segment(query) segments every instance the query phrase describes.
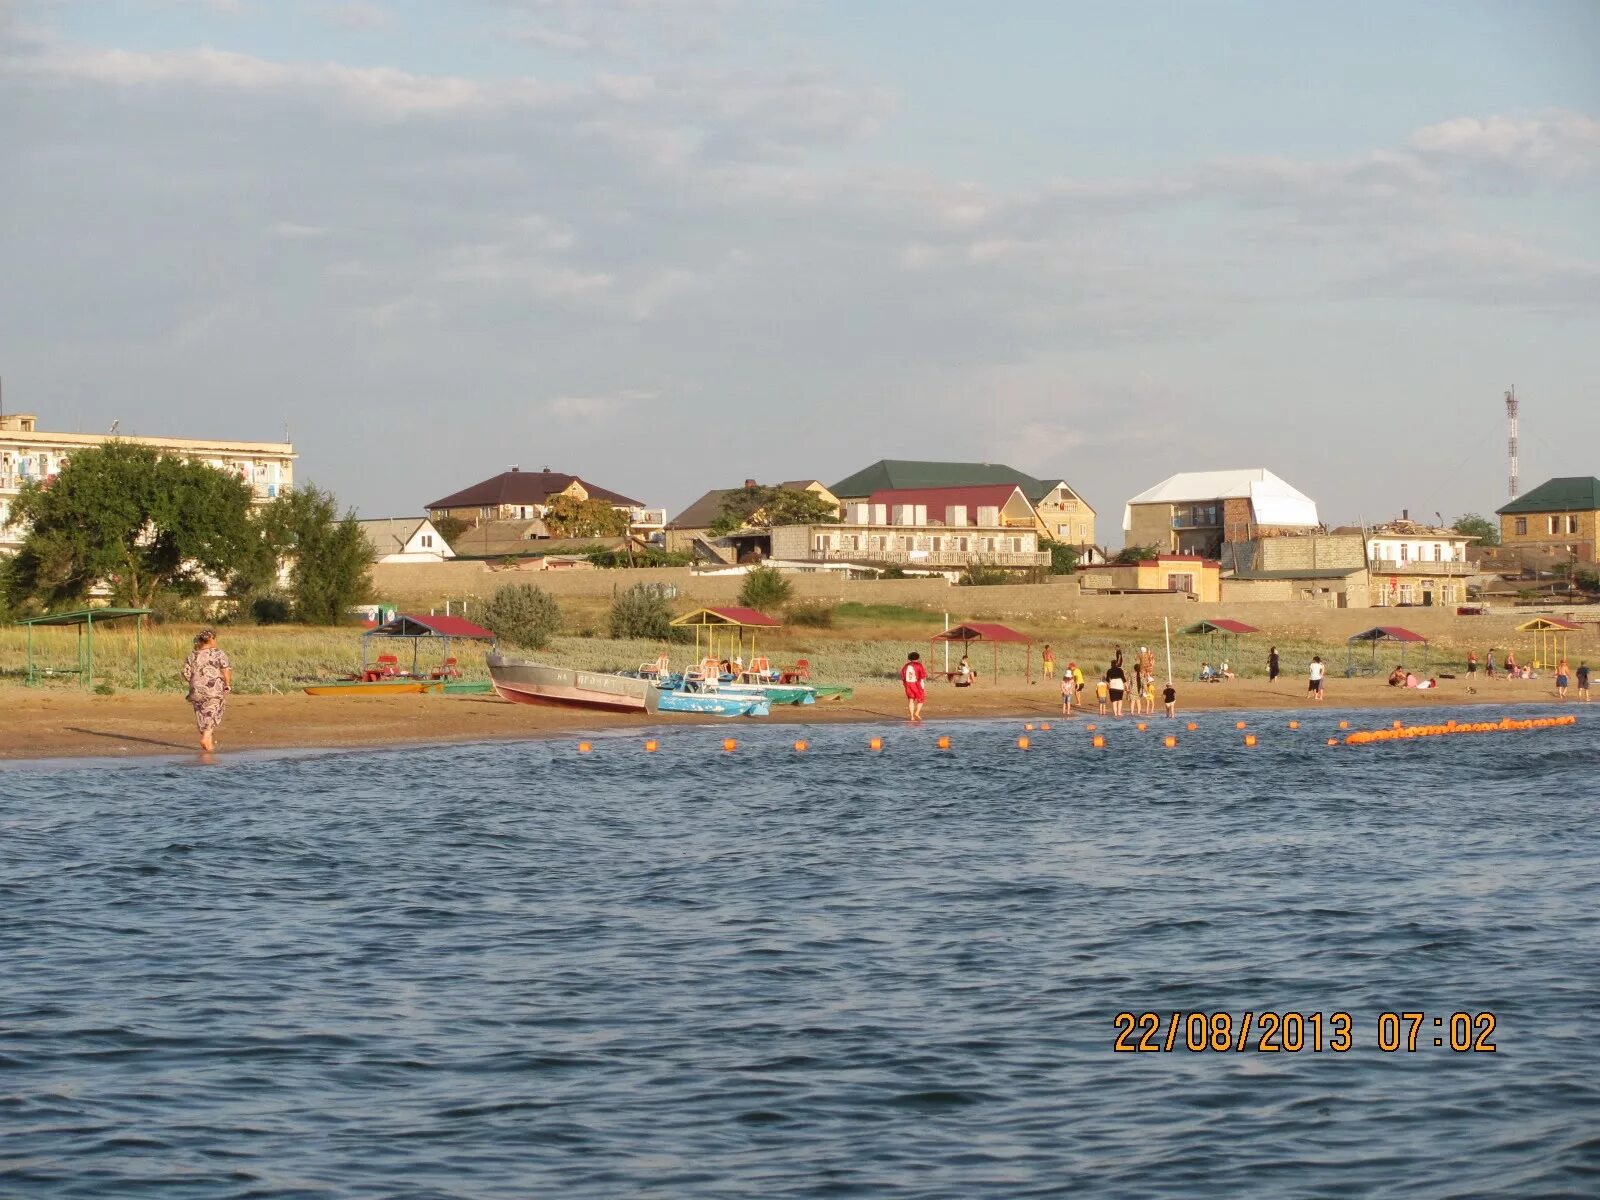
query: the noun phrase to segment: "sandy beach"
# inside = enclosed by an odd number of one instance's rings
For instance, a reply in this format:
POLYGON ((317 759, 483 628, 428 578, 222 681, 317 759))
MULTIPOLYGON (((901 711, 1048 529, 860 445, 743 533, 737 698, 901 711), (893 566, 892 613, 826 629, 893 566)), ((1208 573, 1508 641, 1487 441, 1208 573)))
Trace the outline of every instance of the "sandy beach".
MULTIPOLYGON (((319 698, 294 694, 237 696, 230 702, 219 740, 219 750, 360 747, 564 736, 591 730, 629 728, 658 732, 707 722, 703 717, 661 715, 653 718, 508 704, 491 695, 449 697, 409 695, 357 698, 319 698)), ((8 733, 0 758, 109 757, 186 752, 197 748, 189 706, 172 692, 108 696, 9 687, 3 692, 8 733)), ((1576 698, 1556 699, 1551 680, 1479 682, 1474 689, 1463 680, 1443 681, 1437 690, 1421 691, 1391 688, 1380 678, 1329 679, 1325 706, 1340 708, 1433 708, 1466 704, 1496 705, 1538 703, 1575 711, 1576 698)), ((927 720, 1059 717, 1059 700, 1054 687, 1041 683, 957 689, 940 683, 930 687, 927 720)), ((1215 685, 1185 684, 1179 688, 1179 714, 1219 710, 1311 710, 1304 680, 1284 678, 1269 686, 1264 680, 1243 679, 1215 685)), ((894 720, 904 716, 903 699, 897 684, 858 687, 852 699, 801 707, 776 707, 767 722, 805 724, 894 720)), ((733 730, 748 722, 727 722, 733 730)))

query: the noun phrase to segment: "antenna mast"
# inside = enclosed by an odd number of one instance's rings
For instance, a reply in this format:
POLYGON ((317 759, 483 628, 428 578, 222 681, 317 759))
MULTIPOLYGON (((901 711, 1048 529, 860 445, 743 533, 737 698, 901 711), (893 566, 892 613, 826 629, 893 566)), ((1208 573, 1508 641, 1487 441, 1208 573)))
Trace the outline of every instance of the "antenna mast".
POLYGON ((1518 434, 1519 403, 1513 387, 1505 392, 1505 403, 1508 437, 1509 495, 1512 500, 1516 499, 1519 493, 1518 434))

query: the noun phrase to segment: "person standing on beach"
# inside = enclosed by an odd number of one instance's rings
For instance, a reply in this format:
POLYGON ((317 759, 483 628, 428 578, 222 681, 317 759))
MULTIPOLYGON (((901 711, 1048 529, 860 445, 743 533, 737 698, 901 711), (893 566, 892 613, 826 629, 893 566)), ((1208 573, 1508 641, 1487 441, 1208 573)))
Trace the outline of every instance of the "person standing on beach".
POLYGON ((1071 716, 1072 706, 1076 691, 1076 687, 1073 676, 1070 670, 1062 675, 1060 688, 1062 701, 1062 712, 1064 716, 1071 716))
POLYGON ((1309 682, 1308 691, 1314 695, 1316 701, 1320 703, 1323 699, 1323 687, 1325 672, 1325 667, 1319 656, 1314 656, 1309 668, 1309 682))
POLYGON ((202 751, 208 753, 215 749, 215 733, 222 720, 227 697, 231 692, 231 665, 225 652, 216 645, 216 633, 208 628, 201 631, 194 640, 193 649, 183 664, 182 677, 188 685, 187 698, 193 707, 202 751))
POLYGON ((1123 700, 1127 685, 1126 675, 1118 659, 1108 670, 1105 675, 1113 716, 1121 718, 1123 711, 1123 700))
POLYGON ((1154 682, 1155 674, 1155 665, 1154 654, 1147 646, 1142 646, 1137 657, 1135 666, 1137 687, 1142 694, 1154 682))
POLYGON ((913 651, 908 654, 908 658, 900 673, 908 703, 909 718, 913 722, 922 722, 922 711, 925 700, 925 682, 928 673, 920 660, 920 653, 913 651))
POLYGON ((1479 661, 1475 651, 1469 651, 1467 662, 1467 670, 1469 679, 1469 683, 1475 683, 1479 665, 1479 661))
POLYGON ((1268 667, 1269 684, 1275 683, 1280 674, 1281 665, 1278 650, 1274 646, 1269 649, 1268 667))
POLYGON ((1577 692, 1576 698, 1581 701, 1586 702, 1590 701, 1589 689, 1590 669, 1586 662, 1581 662, 1576 672, 1577 692))
POLYGON ((1490 679, 1495 678, 1495 666, 1494 651, 1491 647, 1487 652, 1486 661, 1486 677, 1490 679))
POLYGON ((1556 669, 1556 694, 1558 698, 1565 699, 1569 685, 1570 669, 1568 660, 1564 656, 1558 663, 1556 669))
POLYGON ((1051 645, 1045 644, 1042 654, 1043 664, 1043 672, 1046 679, 1053 679, 1055 675, 1056 660, 1051 645))

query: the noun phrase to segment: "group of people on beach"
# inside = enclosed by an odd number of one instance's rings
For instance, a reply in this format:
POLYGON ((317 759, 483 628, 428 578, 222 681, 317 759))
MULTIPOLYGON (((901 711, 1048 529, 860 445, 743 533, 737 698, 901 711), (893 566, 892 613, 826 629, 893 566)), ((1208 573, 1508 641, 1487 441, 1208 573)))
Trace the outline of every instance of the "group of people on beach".
MULTIPOLYGON (((1531 664, 1518 664, 1514 651, 1507 648, 1502 663, 1503 677, 1507 679, 1530 680, 1540 677, 1531 664)), ((1573 682, 1574 673, 1571 669, 1569 660, 1563 655, 1555 666, 1555 693, 1558 698, 1565 699, 1573 682)), ((1580 662, 1576 672, 1576 698, 1586 702, 1590 701, 1589 684, 1591 670, 1587 662, 1580 662)), ((1489 648, 1482 663, 1486 678, 1497 678, 1495 649, 1489 648)), ((1476 682, 1481 663, 1475 650, 1468 653, 1467 668, 1469 682, 1476 682)))

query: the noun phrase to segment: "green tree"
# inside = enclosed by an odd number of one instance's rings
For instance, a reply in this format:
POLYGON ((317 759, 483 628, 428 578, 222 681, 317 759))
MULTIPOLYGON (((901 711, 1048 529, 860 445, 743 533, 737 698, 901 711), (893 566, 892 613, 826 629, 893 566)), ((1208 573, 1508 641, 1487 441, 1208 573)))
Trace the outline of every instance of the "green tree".
POLYGON ((569 495, 557 495, 547 502, 543 519, 546 529, 555 537, 613 537, 626 535, 629 527, 628 515, 603 501, 594 499, 579 500, 569 495))
POLYGON ((1154 545, 1147 546, 1134 546, 1126 547, 1111 559, 1111 562, 1119 564, 1136 564, 1142 561, 1154 559, 1158 553, 1158 547, 1154 545))
POLYGON ((1457 518, 1452 527, 1455 532, 1478 539, 1478 545, 1491 547, 1500 545, 1500 533, 1498 525, 1491 520, 1475 512, 1469 512, 1457 518))
POLYGON ((308 485, 284 493, 263 509, 257 521, 264 545, 269 549, 274 575, 280 562, 287 564, 289 575, 287 591, 295 619, 303 623, 328 625, 339 624, 352 607, 366 599, 371 590, 370 567, 372 551, 351 510, 340 517, 334 495, 308 485))
POLYGON ((555 599, 538 587, 527 584, 514 584, 499 588, 478 613, 481 623, 507 644, 530 649, 543 649, 562 627, 563 615, 555 599))
POLYGON ((718 515, 709 528, 711 533, 720 536, 742 528, 771 528, 779 526, 839 523, 839 517, 833 505, 813 492, 775 486, 750 485, 732 491, 723 497, 718 515))
POLYGON ((447 545, 454 549, 456 540, 464 534, 471 527, 465 519, 454 516, 444 516, 432 522, 437 532, 447 545))
POLYGON ((259 540, 249 518, 252 489, 237 477, 195 460, 174 457, 147 446, 115 441, 75 453, 50 484, 25 483, 12 507, 11 521, 27 530, 7 579, 14 601, 52 606, 83 601, 96 584, 106 583, 116 604, 147 608, 164 591, 200 592, 209 577, 225 584, 259 556, 259 540))
POLYGON ((761 610, 782 605, 790 598, 794 585, 775 568, 759 566, 751 569, 746 573, 738 597, 739 605, 761 610))
POLYGON ((671 626, 672 613, 661 587, 646 583, 638 583, 614 597, 609 616, 609 633, 612 638, 637 638, 669 641, 676 640, 679 632, 671 626))
POLYGON ((1048 570, 1050 575, 1072 575, 1076 570, 1080 555, 1076 549, 1062 543, 1051 541, 1046 544, 1051 559, 1048 570))

